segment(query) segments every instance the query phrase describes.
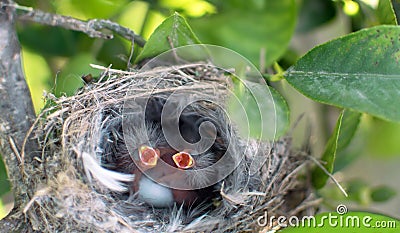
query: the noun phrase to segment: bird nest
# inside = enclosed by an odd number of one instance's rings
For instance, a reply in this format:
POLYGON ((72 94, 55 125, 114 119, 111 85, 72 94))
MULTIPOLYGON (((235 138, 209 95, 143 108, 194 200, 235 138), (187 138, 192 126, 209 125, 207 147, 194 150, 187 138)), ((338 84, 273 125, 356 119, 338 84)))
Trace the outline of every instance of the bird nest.
POLYGON ((272 216, 314 215, 316 202, 308 181, 307 165, 308 161, 306 156, 292 150, 290 137, 282 137, 276 140, 263 141, 241 137, 232 123, 226 122, 228 118, 217 109, 227 99, 227 92, 232 86, 232 77, 227 72, 208 63, 189 63, 175 66, 160 66, 138 72, 127 72, 105 68, 98 80, 88 83, 73 96, 57 98, 51 95, 46 95, 47 105, 35 124, 33 133, 41 145, 42 151, 41 156, 36 157, 33 163, 24 165, 24 171, 32 193, 24 211, 33 229, 42 232, 246 232, 267 232, 278 226, 274 219, 270 224, 261 224, 272 216), (217 136, 221 138, 222 144, 231 143, 230 149, 224 149, 228 154, 228 158, 235 166, 229 174, 220 177, 212 187, 215 195, 205 203, 188 207, 176 204, 158 209, 139 198, 129 187, 135 178, 129 170, 134 165, 129 165, 129 156, 117 156, 117 150, 126 147, 127 140, 124 140, 124 115, 129 101, 137 99, 162 98, 171 97, 178 89, 182 94, 174 97, 178 104, 183 99, 189 101, 195 99, 194 107, 183 111, 194 112, 216 124, 217 136), (118 158, 126 159, 122 167, 117 164, 118 158))

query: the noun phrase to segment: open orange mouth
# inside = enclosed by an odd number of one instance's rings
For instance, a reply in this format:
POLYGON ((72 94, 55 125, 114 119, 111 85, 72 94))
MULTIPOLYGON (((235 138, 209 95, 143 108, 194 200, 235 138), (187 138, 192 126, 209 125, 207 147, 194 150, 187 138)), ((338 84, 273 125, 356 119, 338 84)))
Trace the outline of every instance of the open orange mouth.
POLYGON ((178 153, 173 155, 172 158, 178 168, 185 169, 186 169, 190 168, 194 166, 194 160, 190 154, 186 152, 180 152, 178 153))
POLYGON ((139 157, 142 164, 149 167, 153 167, 157 165, 157 162, 160 155, 159 154, 160 152, 156 149, 153 148, 149 146, 144 146, 146 145, 139 147, 139 157))

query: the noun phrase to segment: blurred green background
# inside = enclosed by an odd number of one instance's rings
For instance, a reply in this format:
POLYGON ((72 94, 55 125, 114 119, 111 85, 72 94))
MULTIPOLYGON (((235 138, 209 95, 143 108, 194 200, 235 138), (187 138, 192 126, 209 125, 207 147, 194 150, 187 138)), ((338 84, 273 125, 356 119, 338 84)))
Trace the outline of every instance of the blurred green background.
MULTIPOLYGON (((203 43, 220 45, 237 51, 252 61, 264 73, 273 73, 272 65, 276 60, 283 69, 288 68, 301 56, 316 45, 360 29, 389 22, 381 12, 383 7, 379 0, 251 0, 247 1, 237 0, 156 0, 140 1, 118 0, 88 0, 84 1, 72 0, 40 0, 36 1, 20 0, 18 4, 49 12, 75 17, 84 20, 95 18, 109 19, 129 28, 147 39, 160 23, 174 12, 178 12, 185 17, 195 33, 203 43)), ((91 68, 89 64, 111 65, 116 69, 127 69, 128 60, 130 53, 130 42, 116 35, 113 40, 92 39, 82 33, 20 21, 17 25, 18 34, 22 47, 24 69, 31 92, 36 112, 40 112, 44 105, 43 92, 51 92, 57 96, 71 95, 83 85, 82 76, 90 73, 95 77, 100 71, 91 68)), ((345 200, 334 186, 329 185, 319 193, 327 199, 326 208, 334 207, 335 203, 346 202, 354 208, 372 210, 395 216, 400 217, 400 204, 398 179, 400 172, 397 166, 400 162, 400 124, 391 123, 364 115, 361 119, 361 125, 351 145, 343 154, 337 165, 343 169, 335 174, 339 181, 349 190, 350 198, 345 200)), ((305 115, 293 131, 295 145, 299 148, 304 146, 304 142, 310 140, 308 147, 316 156, 320 154, 334 126, 339 113, 338 109, 316 103, 304 97, 283 81, 273 84, 287 100, 291 111, 291 121, 293 126, 301 114, 305 115)), ((10 187, 5 174, 4 164, 0 163, 0 219, 12 205, 9 191, 10 187)), ((394 0, 392 4, 397 13, 400 9, 400 1, 394 0)), ((135 46, 134 56, 141 50, 135 46)))

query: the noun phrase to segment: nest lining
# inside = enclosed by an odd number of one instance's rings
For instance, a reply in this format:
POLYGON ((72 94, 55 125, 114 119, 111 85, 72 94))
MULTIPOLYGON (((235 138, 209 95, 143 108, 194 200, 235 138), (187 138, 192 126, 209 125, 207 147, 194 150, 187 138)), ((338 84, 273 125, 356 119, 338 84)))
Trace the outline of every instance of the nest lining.
MULTIPOLYGON (((246 155, 234 171, 218 184, 220 197, 211 210, 195 209, 189 212, 178 206, 167 208, 153 208, 144 203, 114 189, 123 188, 123 182, 111 184, 114 190, 101 182, 101 178, 87 163, 87 159, 93 159, 100 164, 104 159, 101 144, 105 129, 122 117, 124 102, 130 99, 150 95, 155 96, 173 92, 178 89, 187 91, 192 95, 206 96, 214 100, 225 100, 226 90, 232 86, 231 78, 223 71, 209 64, 197 63, 168 67, 159 67, 141 72, 126 72, 106 69, 98 82, 88 84, 74 96, 56 98, 50 95, 46 97, 51 106, 45 109, 36 123, 34 132, 42 148, 42 158, 36 158, 35 163, 25 165, 25 181, 33 191, 24 211, 34 229, 43 232, 205 232, 247 232, 262 231, 266 232, 271 228, 258 226, 257 219, 268 211, 268 216, 288 216, 314 213, 316 203, 310 187, 305 179, 300 179, 304 174, 301 169, 308 163, 306 157, 292 151, 289 137, 272 142, 261 142, 251 139, 247 144, 238 137, 238 151, 246 155)), ((128 181, 129 176, 115 178, 120 181, 128 181)), ((205 108, 213 107, 206 103, 205 108)))

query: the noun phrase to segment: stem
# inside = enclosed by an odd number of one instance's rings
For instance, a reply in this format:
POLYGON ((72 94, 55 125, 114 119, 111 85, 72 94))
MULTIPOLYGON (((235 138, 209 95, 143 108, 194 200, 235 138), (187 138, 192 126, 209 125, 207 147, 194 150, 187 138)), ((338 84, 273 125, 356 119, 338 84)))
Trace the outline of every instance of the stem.
POLYGON ((28 7, 21 6, 17 4, 13 3, 8 5, 17 10, 18 15, 19 19, 29 21, 35 22, 40 24, 54 26, 58 26, 67 29, 82 32, 93 38, 112 39, 114 34, 101 32, 103 29, 107 29, 121 36, 130 41, 133 41, 140 46, 143 47, 146 41, 140 36, 136 34, 130 29, 122 26, 116 23, 109 20, 99 19, 94 19, 86 21, 81 20, 67 16, 58 15, 45 12, 28 7))

